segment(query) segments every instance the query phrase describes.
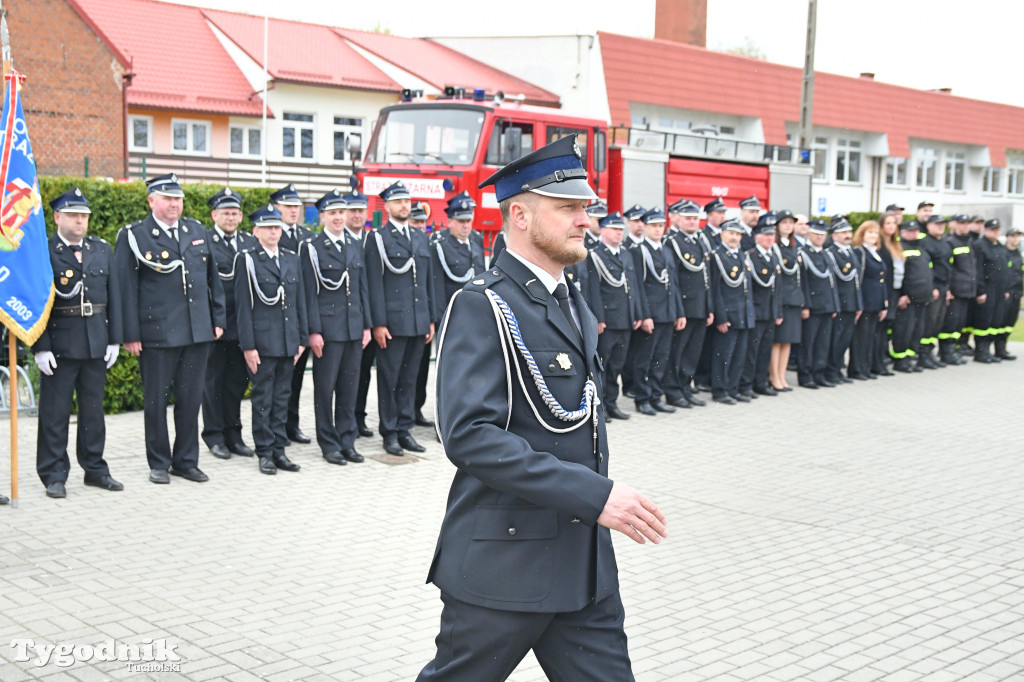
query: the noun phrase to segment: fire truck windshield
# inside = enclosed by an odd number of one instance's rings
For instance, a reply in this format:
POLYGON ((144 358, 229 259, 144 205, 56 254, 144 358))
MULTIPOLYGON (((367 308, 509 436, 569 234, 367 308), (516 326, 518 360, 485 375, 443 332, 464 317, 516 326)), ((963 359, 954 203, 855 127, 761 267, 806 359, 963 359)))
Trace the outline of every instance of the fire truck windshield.
POLYGON ((423 108, 409 107, 395 108, 382 112, 378 127, 365 158, 366 163, 441 164, 452 166, 466 166, 473 162, 480 139, 485 117, 484 111, 468 108, 448 108, 432 106, 423 108))

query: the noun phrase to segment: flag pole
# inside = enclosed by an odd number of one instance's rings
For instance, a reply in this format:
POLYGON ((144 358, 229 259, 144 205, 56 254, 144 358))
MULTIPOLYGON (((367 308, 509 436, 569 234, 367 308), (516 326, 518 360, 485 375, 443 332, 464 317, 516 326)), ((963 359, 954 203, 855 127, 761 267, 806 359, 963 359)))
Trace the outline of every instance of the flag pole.
MULTIPOLYGON (((10 438, 10 448, 11 504, 13 508, 18 508, 18 409, 17 386, 18 373, 17 358, 17 337, 12 331, 8 329, 9 353, 9 366, 10 438)), ((2 47, 3 73, 5 80, 12 72, 12 63, 8 28, 6 20, 6 12, 0 0, 0 47, 2 47)), ((10 87, 17 87, 16 79, 10 79, 10 87)), ((13 116, 15 112, 11 111, 8 115, 13 116)))

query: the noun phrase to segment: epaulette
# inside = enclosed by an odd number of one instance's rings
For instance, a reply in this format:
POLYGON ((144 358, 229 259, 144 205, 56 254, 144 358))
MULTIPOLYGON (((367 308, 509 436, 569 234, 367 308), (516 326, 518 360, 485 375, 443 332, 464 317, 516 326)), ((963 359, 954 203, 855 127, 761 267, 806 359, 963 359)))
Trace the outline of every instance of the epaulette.
POLYGON ((289 249, 288 248, 279 246, 279 250, 283 253, 291 254, 295 255, 297 253, 296 252, 289 249))
POLYGON ((101 237, 94 235, 86 235, 86 239, 92 241, 98 242, 106 244, 106 240, 101 237))
POLYGON ((196 219, 186 216, 182 216, 180 219, 181 222, 188 224, 205 229, 210 229, 200 221, 196 219))
POLYGON ((482 291, 489 288, 506 276, 500 269, 492 268, 477 275, 464 286, 466 290, 482 291))

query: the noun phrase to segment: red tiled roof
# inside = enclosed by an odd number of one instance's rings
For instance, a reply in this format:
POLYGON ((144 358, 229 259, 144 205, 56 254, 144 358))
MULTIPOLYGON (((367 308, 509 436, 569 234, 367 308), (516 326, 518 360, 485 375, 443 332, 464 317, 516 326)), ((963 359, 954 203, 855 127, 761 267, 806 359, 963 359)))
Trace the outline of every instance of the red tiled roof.
POLYGON ((490 97, 500 90, 509 95, 525 94, 525 103, 546 106, 560 106, 560 99, 558 95, 467 56, 439 43, 424 38, 408 38, 385 34, 338 28, 336 32, 369 52, 390 62, 441 90, 447 85, 466 88, 468 92, 476 88, 483 88, 490 97))
POLYGON ((234 115, 261 116, 262 104, 258 97, 249 98, 253 89, 209 28, 201 11, 197 8, 147 0, 69 0, 72 7, 91 25, 98 29, 97 33, 115 53, 131 61, 135 76, 127 91, 128 106, 234 115), (159 32, 147 27, 159 27, 159 32))
MULTIPOLYGON (((663 40, 638 38, 599 32, 612 124, 630 124, 630 101, 760 118, 767 144, 786 144, 785 123, 798 123, 802 69, 796 68, 663 40)), ((887 134, 890 157, 909 157, 909 137, 989 147, 992 166, 1005 166, 1006 149, 1024 150, 1024 108, 970 99, 882 83, 872 80, 815 72, 813 116, 814 125, 887 134)))
MULTIPOLYGON (((272 18, 269 23, 268 71, 273 78, 284 81, 392 92, 398 93, 403 88, 346 43, 331 27, 272 18)), ((263 17, 212 10, 201 10, 209 19, 255 61, 262 66, 264 22, 263 17)))

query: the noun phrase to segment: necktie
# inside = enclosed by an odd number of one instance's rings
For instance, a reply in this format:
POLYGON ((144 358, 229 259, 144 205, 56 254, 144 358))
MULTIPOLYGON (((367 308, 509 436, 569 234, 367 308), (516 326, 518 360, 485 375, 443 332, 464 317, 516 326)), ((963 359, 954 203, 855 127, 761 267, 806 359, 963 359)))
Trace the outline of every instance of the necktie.
POLYGON ((237 251, 237 247, 235 241, 235 234, 227 235, 224 238, 226 242, 233 250, 237 251))
POLYGON ((76 258, 77 262, 82 263, 82 249, 81 245, 75 244, 77 245, 70 245, 69 247, 74 254, 75 258, 76 258))
POLYGON ((177 228, 172 226, 169 230, 169 235, 170 233, 171 240, 177 243, 178 239, 177 238, 177 228))
POLYGON ((579 329, 574 320, 569 302, 569 293, 566 285, 560 282, 554 290, 553 294, 557 301, 558 306, 575 334, 577 341, 583 342, 579 329))

